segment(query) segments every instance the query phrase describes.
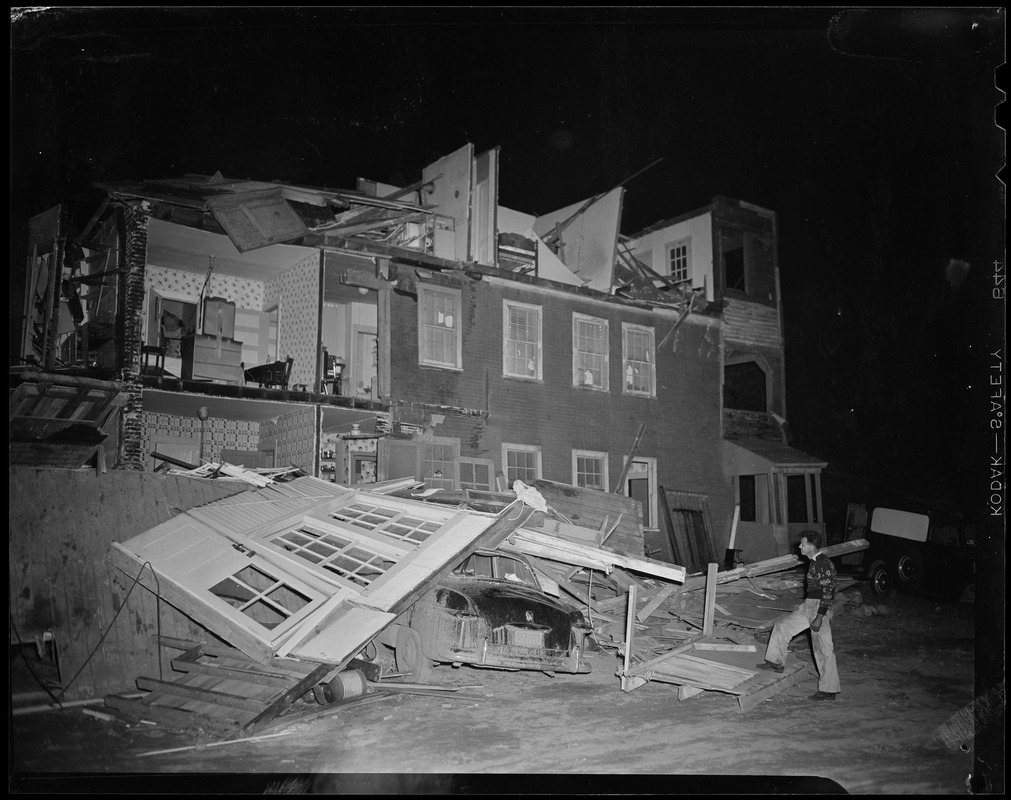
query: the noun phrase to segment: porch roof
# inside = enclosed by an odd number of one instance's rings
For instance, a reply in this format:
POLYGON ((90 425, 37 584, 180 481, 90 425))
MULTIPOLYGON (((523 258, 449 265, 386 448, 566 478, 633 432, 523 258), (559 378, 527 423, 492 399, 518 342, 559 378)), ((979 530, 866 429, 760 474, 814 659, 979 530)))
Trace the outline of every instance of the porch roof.
POLYGON ((734 440, 724 440, 724 451, 736 462, 747 463, 764 462, 765 471, 787 468, 825 468, 829 463, 776 440, 755 438, 745 438, 734 440))

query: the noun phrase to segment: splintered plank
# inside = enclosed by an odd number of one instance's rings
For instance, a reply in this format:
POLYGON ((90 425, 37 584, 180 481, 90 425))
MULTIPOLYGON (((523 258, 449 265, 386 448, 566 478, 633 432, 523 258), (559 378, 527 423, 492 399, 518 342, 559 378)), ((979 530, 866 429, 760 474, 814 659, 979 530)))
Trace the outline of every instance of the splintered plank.
POLYGON ((641 622, 645 621, 663 602, 680 589, 679 585, 673 584, 669 584, 665 586, 655 595, 647 603, 636 615, 636 619, 641 622))
POLYGON ((745 712, 767 699, 798 683, 807 676, 808 665, 804 663, 796 663, 787 667, 785 672, 781 675, 773 673, 771 678, 764 675, 756 676, 752 684, 755 688, 751 688, 746 692, 738 695, 739 711, 745 712))

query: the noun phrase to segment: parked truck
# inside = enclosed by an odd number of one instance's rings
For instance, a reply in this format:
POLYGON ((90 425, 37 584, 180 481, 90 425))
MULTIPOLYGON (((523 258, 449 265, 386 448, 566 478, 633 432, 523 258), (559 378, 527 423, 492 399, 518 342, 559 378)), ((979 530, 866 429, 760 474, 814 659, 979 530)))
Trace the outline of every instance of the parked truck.
POLYGON ((863 562, 866 566, 865 574, 876 594, 883 595, 893 590, 933 595, 953 600, 959 600, 975 583, 974 541, 976 527, 963 515, 952 513, 935 513, 925 514, 878 506, 872 512, 867 536, 869 547, 863 562))

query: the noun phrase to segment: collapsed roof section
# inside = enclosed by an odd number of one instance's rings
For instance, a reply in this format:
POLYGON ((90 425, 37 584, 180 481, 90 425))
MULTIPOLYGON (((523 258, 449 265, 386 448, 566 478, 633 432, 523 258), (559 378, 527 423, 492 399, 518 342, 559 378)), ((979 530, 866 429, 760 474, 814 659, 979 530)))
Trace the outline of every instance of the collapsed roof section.
POLYGON ((154 219, 225 235, 240 254, 277 244, 343 248, 377 255, 422 257, 430 267, 474 264, 635 300, 692 310, 695 296, 690 287, 671 288, 659 275, 642 276, 643 265, 631 258, 620 234, 624 189, 619 187, 539 217, 499 206, 499 149, 477 154, 470 143, 424 167, 420 182, 401 187, 359 178, 357 190, 340 190, 225 178, 219 173, 209 176, 190 174, 171 179, 95 184, 120 201, 146 201, 154 219))
POLYGON ((114 543, 108 555, 111 562, 217 635, 257 660, 288 656, 333 664, 344 663, 461 561, 480 547, 494 547, 534 512, 517 502, 498 515, 429 505, 376 493, 353 490, 308 477, 248 492, 185 513, 123 543, 114 543))

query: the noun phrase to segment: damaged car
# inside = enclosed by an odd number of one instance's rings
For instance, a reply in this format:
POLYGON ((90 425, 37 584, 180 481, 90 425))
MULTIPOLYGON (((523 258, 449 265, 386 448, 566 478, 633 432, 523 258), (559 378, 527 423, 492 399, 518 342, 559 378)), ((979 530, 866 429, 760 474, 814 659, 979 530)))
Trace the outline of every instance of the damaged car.
POLYGON ((580 611, 553 598, 544 592, 529 564, 520 557, 487 551, 478 551, 463 562, 431 591, 422 597, 384 632, 378 641, 394 649, 397 669, 415 680, 426 680, 434 663, 446 663, 512 670, 536 670, 546 672, 589 673, 591 668, 581 657, 592 631, 580 611))

